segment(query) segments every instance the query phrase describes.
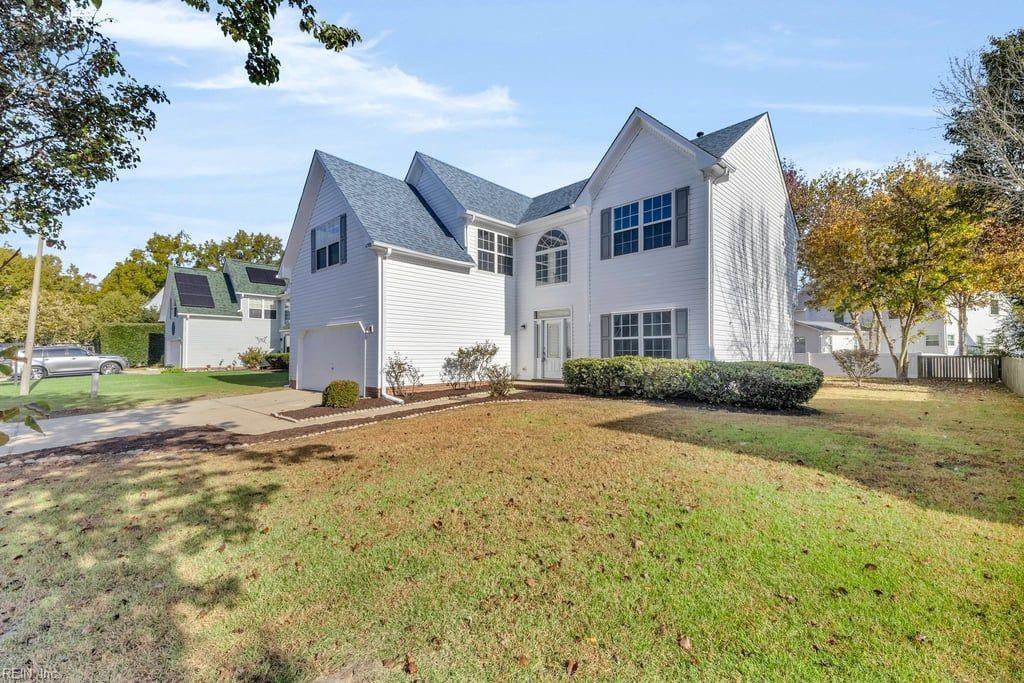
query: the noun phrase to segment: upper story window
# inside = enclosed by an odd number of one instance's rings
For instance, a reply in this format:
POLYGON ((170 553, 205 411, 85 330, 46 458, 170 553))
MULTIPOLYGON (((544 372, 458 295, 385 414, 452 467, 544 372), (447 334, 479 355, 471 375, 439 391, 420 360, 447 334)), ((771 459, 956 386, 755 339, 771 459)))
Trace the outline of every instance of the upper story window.
POLYGON ((277 312, 276 303, 272 300, 252 298, 248 300, 248 309, 250 318, 265 319, 277 319, 277 312))
POLYGON ((552 230, 543 234, 538 242, 536 250, 536 265, 535 280, 536 284, 549 284, 566 282, 568 278, 568 241, 566 235, 561 230, 552 230))
POLYGON ((513 275, 513 243, 512 238, 503 234, 481 229, 477 230, 477 266, 481 270, 507 275, 513 275))
POLYGON ((345 263, 347 259, 347 222, 345 215, 316 226, 311 230, 311 268, 313 272, 341 263, 345 263))
POLYGON ((283 301, 282 304, 282 311, 284 325, 290 323, 290 301, 283 301))
POLYGON ((846 322, 845 317, 845 312, 839 311, 834 313, 834 322, 842 324, 846 322))
POLYGON ((930 347, 938 347, 940 344, 940 334, 927 334, 925 337, 925 346, 930 347))
POLYGON ((1000 315, 1000 307, 998 299, 992 299, 990 302, 990 315, 1000 315))
POLYGON ((641 244, 641 232, 644 251, 672 245, 672 193, 665 193, 614 208, 612 214, 613 255, 618 256, 638 252, 641 244))

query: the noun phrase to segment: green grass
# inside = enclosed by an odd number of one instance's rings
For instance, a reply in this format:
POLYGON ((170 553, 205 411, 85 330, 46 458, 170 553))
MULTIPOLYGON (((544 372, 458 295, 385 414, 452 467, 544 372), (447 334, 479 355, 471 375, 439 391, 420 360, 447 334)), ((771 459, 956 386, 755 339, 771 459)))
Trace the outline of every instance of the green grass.
MULTIPOLYGON (((77 678, 148 680, 158 678, 269 680, 313 679, 359 664, 411 658, 425 680, 564 679, 568 660, 579 663, 576 678, 614 680, 827 679, 1020 680, 1024 673, 1024 500, 1024 401, 996 388, 875 385, 861 390, 830 383, 813 402, 815 413, 779 415, 591 399, 483 405, 241 451, 140 456, 130 460, 4 474, 0 586, 0 667, 30 663, 77 678)), ((384 678, 406 680, 400 666, 383 670, 384 678)))
MULTIPOLYGON (((53 411, 94 411, 127 408, 199 398, 244 394, 281 388, 287 383, 287 372, 241 371, 224 371, 220 372, 144 373, 131 372, 100 377, 100 395, 95 399, 90 398, 91 376, 47 378, 33 383, 28 401, 47 401, 53 411)), ((0 385, 0 404, 19 400, 17 383, 10 382, 0 385)))

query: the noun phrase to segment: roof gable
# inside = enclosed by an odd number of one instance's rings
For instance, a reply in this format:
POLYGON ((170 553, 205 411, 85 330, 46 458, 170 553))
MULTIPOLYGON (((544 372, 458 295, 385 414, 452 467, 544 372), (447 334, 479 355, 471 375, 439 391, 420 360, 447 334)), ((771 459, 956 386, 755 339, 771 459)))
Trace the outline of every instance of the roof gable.
POLYGON ((373 242, 394 246, 433 256, 470 263, 471 259, 442 224, 415 190, 404 181, 344 160, 318 150, 316 154, 323 167, 342 193, 373 242))
POLYGON ((417 151, 417 156, 439 179, 465 209, 511 224, 518 224, 532 203, 531 198, 417 151))

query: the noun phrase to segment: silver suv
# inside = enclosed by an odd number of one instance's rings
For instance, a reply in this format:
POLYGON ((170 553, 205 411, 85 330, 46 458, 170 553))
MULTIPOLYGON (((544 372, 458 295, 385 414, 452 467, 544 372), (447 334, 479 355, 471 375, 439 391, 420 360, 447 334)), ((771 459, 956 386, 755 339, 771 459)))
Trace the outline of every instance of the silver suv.
MULTIPOLYGON (((110 355, 99 355, 83 347, 74 345, 37 346, 33 351, 31 371, 30 377, 34 380, 42 379, 49 376, 87 375, 96 372, 105 375, 119 373, 130 366, 128 361, 124 356, 110 355)), ((18 355, 23 365, 24 353, 23 349, 18 355)))

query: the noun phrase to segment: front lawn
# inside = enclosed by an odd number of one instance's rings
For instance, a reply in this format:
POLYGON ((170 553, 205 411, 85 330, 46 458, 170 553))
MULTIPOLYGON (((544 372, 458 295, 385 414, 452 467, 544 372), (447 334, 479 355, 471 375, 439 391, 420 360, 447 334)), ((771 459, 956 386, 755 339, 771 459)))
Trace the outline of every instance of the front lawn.
POLYGON ((1024 671, 1024 401, 998 388, 877 385, 863 390, 831 382, 812 403, 815 412, 780 415, 571 397, 539 402, 483 404, 294 441, 220 453, 146 454, 122 462, 103 460, 52 470, 1 470, 4 512, 0 561, 0 667, 29 665, 75 678, 150 680, 170 678, 266 680, 309 679, 354 668, 393 679, 457 680, 563 678, 570 669, 581 679, 913 679, 1020 680, 1024 671))
MULTIPOLYGON (((166 373, 140 373, 132 372, 100 377, 100 392, 96 399, 90 398, 91 376, 84 376, 47 378, 33 383, 28 401, 48 401, 53 411, 90 411, 129 408, 159 403, 174 402, 196 398, 244 394, 282 388, 287 382, 287 372, 253 371, 215 371, 209 372, 166 373)), ((6 382, 0 386, 0 405, 19 400, 17 382, 6 382)))

